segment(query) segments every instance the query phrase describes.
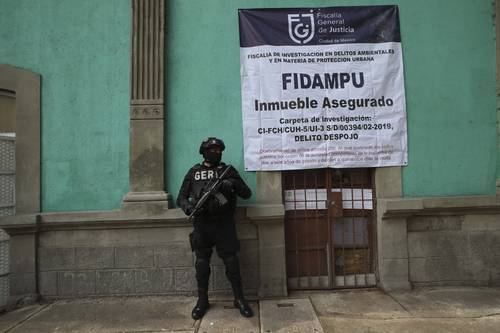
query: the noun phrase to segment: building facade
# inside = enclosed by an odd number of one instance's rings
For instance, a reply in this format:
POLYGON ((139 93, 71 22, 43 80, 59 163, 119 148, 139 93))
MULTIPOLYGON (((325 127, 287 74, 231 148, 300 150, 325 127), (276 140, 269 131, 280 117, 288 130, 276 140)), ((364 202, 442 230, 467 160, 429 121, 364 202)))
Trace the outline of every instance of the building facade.
MULTIPOLYGON (((195 287, 193 257, 186 237, 192 229, 184 214, 174 204, 185 171, 200 158, 197 147, 203 138, 214 135, 224 139, 227 146, 223 158, 237 168, 254 193, 251 199, 240 203, 237 213, 244 283, 249 293, 264 296, 286 295, 289 289, 320 289, 377 286, 388 290, 435 285, 500 285, 500 168, 497 60, 498 7, 487 1, 450 0, 423 4, 408 0, 394 1, 399 8, 405 72, 409 153, 408 166, 346 170, 327 169, 286 172, 245 172, 243 163, 238 8, 324 7, 333 5, 326 1, 207 1, 155 0, 69 1, 24 1, 4 0, 0 2, 0 113, 3 154, 0 173, 2 181, 0 225, 11 235, 11 296, 38 294, 48 298, 101 295, 162 294, 191 294, 195 287), (287 209, 287 191, 314 191, 315 209, 287 209), (371 193, 368 201, 363 194, 357 210, 355 193, 371 193), (350 197, 337 196, 335 189, 349 189, 350 197)), ((221 261, 214 257, 210 291, 223 294, 229 290, 221 261)), ((382 1, 343 0, 334 6, 377 5, 382 1)))

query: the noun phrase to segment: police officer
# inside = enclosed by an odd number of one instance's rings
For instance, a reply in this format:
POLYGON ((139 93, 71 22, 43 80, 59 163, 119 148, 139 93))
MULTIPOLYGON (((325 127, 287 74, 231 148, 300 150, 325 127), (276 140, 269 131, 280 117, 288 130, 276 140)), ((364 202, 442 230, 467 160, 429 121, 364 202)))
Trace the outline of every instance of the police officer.
POLYGON ((195 165, 188 171, 181 186, 177 201, 177 205, 188 215, 192 213, 197 202, 203 194, 208 184, 213 180, 218 178, 228 167, 229 169, 224 176, 216 193, 207 200, 201 211, 197 212, 194 217, 194 229, 190 236, 191 247, 196 256, 195 264, 198 293, 198 300, 192 311, 192 318, 196 320, 202 318, 209 306, 208 297, 208 287, 210 271, 210 260, 214 245, 218 255, 224 262, 227 277, 230 282, 234 296, 234 306, 239 309, 242 316, 249 317, 253 316, 252 310, 245 299, 242 286, 238 256, 239 246, 235 228, 234 213, 238 196, 246 199, 251 196, 251 191, 234 168, 221 162, 222 152, 225 148, 224 142, 220 139, 214 137, 210 137, 202 141, 198 152, 203 155, 203 163, 195 165))

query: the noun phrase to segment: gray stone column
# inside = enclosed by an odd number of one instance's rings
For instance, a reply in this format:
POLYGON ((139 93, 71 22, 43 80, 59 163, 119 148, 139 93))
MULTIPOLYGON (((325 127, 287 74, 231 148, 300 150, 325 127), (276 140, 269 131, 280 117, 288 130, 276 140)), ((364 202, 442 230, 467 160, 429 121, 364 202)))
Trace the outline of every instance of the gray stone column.
POLYGON ((282 200, 281 172, 257 172, 257 182, 256 205, 247 209, 247 217, 258 226, 259 250, 259 259, 260 284, 258 290, 259 297, 283 296, 287 296, 286 262, 284 228, 284 208, 282 200))
POLYGON ((377 207, 377 258, 378 266, 379 286, 387 291, 392 290, 401 290, 410 289, 409 274, 408 242, 407 231, 407 223, 405 218, 388 220, 382 218, 387 208, 387 201, 391 198, 402 198, 402 186, 401 167, 376 168, 375 176, 377 207))
POLYGON ((123 201, 124 208, 149 213, 159 213, 167 209, 170 195, 164 191, 164 0, 132 0, 131 84, 130 131, 130 191, 125 197, 123 201))

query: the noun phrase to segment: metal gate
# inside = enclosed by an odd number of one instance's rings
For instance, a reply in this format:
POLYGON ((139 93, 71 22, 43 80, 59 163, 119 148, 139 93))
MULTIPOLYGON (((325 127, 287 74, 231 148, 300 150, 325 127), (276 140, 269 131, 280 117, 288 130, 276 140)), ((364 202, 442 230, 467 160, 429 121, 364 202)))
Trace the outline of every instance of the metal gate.
POLYGON ((374 256, 375 232, 375 195, 372 169, 317 169, 309 170, 283 171, 285 218, 285 238, 288 289, 318 289, 368 287, 376 285, 374 256))
POLYGON ((16 118, 15 107, 15 92, 0 89, 0 217, 15 215, 15 122, 16 118))
POLYGON ((0 217, 15 215, 15 133, 0 133, 0 217))

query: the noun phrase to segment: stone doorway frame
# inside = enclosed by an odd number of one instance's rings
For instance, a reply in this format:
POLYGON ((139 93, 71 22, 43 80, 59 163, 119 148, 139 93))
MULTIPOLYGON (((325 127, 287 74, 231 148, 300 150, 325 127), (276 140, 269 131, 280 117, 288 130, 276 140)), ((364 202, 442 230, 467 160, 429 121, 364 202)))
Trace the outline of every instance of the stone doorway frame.
MULTIPOLYGON (((273 172, 257 172, 256 203, 257 207, 249 209, 248 216, 259 226, 259 232, 265 239, 261 240, 261 254, 268 253, 261 265, 261 281, 265 280, 270 281, 270 286, 262 286, 260 295, 286 295, 286 281, 284 233, 284 213, 282 183, 282 176, 280 171, 273 172)), ((402 240, 406 241, 406 223, 389 223, 382 219, 385 210, 385 199, 402 198, 402 167, 385 167, 383 168, 375 168, 376 209, 377 213, 376 232, 377 246, 374 250, 375 262, 374 262, 377 279, 377 285, 385 289, 409 289, 408 260, 405 243, 396 249, 394 245, 402 240)))
POLYGON ((15 199, 16 209, 16 215, 36 214, 40 212, 41 206, 41 200, 40 191, 41 187, 40 174, 40 75, 28 70, 23 69, 4 64, 0 64, 0 89, 10 91, 15 93, 16 103, 16 137, 15 143, 16 161, 15 199))

